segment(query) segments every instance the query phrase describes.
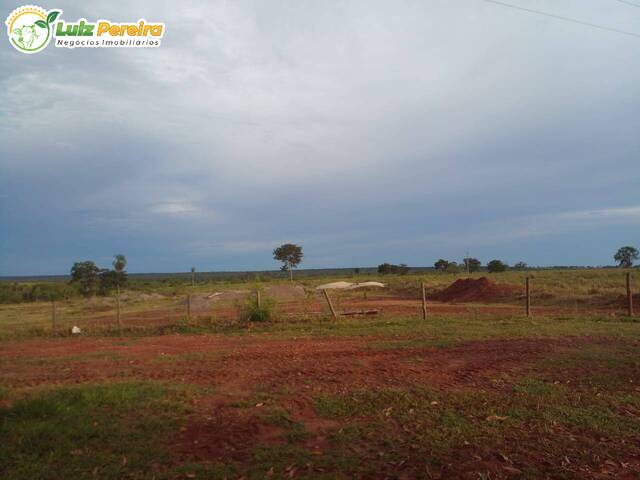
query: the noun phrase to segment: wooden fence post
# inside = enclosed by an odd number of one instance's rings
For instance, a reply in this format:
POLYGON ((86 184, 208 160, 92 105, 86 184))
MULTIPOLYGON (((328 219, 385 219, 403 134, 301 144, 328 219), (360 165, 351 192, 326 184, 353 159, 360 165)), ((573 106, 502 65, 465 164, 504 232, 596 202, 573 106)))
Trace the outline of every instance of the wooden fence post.
POLYGON ((191 318, 191 294, 188 294, 187 297, 187 320, 190 320, 191 318))
POLYGON ((526 278, 526 316, 529 317, 531 316, 531 297, 530 282, 530 278, 528 275, 526 278))
POLYGON ((121 317, 120 298, 120 288, 118 284, 117 289, 116 297, 117 317, 117 324, 119 329, 123 328, 122 327, 121 317))
POLYGON ((427 320, 427 312, 426 295, 426 291, 424 282, 421 282, 422 303, 422 314, 423 320, 427 320))
POLYGON ((631 284, 631 273, 627 271, 626 276, 626 282, 627 298, 627 302, 628 316, 632 317, 634 313, 633 308, 633 300, 631 284))
POLYGON ((52 300, 52 323, 53 329, 56 329, 57 327, 57 319, 56 304, 55 300, 52 300))
POLYGON ((334 319, 337 319, 338 317, 336 312, 334 308, 330 298, 326 290, 327 289, 324 289, 322 290, 329 307, 331 312, 334 319))
POLYGON ((257 290, 256 293, 257 308, 260 309, 261 307, 261 294, 259 290, 257 290))

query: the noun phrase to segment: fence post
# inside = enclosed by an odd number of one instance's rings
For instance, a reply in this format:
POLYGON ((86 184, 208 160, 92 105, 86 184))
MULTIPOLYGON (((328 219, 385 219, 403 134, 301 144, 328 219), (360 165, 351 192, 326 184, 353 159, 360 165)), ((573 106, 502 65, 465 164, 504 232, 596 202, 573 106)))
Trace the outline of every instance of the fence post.
POLYGON ((421 282, 422 303, 422 314, 423 320, 427 320, 427 314, 426 293, 425 286, 424 282, 421 282))
POLYGON ((191 294, 188 294, 187 297, 187 320, 190 320, 191 318, 191 294))
POLYGON ((257 308, 260 309, 261 307, 261 294, 259 290, 257 290, 256 293, 257 308))
POLYGON ((329 307, 331 312, 334 319, 337 319, 338 317, 336 312, 334 308, 330 298, 326 290, 327 289, 324 289, 322 290, 329 307))
POLYGON ((57 327, 57 319, 56 304, 55 300, 52 300, 52 323, 53 329, 56 329, 57 327))
POLYGON ((526 316, 529 317, 531 316, 531 297, 530 282, 530 278, 528 275, 526 278, 526 316))
POLYGON ((121 317, 120 298, 120 288, 118 284, 117 289, 116 298, 117 318, 117 324, 119 329, 123 328, 122 327, 121 317))
POLYGON ((626 276, 626 282, 627 298, 627 302, 628 316, 632 317, 634 313, 633 310, 633 300, 631 284, 631 273, 627 271, 626 276))

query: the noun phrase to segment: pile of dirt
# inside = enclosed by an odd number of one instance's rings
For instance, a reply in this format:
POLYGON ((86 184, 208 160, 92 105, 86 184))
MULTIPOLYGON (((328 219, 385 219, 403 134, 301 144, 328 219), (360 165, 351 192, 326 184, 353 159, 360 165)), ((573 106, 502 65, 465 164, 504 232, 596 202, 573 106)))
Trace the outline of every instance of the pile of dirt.
POLYGON ((428 297, 432 300, 444 302, 487 302, 505 300, 516 298, 523 293, 522 288, 517 286, 504 284, 499 284, 486 277, 482 277, 478 279, 467 278, 463 279, 458 279, 446 288, 428 297))

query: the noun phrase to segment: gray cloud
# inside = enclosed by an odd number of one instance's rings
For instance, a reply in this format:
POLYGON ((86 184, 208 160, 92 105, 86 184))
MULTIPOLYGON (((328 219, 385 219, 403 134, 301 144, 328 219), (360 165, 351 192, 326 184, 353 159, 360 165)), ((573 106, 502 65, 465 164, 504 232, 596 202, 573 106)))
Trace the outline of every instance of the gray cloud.
MULTIPOLYGON (((292 239, 305 243, 307 266, 373 264, 394 259, 423 265, 440 256, 459 257, 474 247, 487 256, 517 255, 535 264, 564 263, 567 234, 590 246, 578 260, 585 263, 607 263, 601 244, 613 250, 619 242, 637 243, 637 216, 620 214, 603 239, 598 214, 569 220, 566 212, 618 212, 636 208, 640 147, 638 39, 511 11, 479 0, 425 2, 183 2, 179 5, 153 2, 115 2, 99 6, 78 2, 58 2, 66 17, 163 20, 168 28, 161 49, 62 50, 51 47, 36 56, 19 55, 5 41, 0 48, 0 131, 0 215, 5 229, 1 273, 57 273, 79 256, 107 256, 113 251, 133 252, 132 267, 140 270, 185 269, 197 261, 207 268, 262 268, 270 266, 271 243, 292 239), (519 219, 535 219, 536 229, 520 226, 519 219)), ((637 28, 627 7, 599 2, 552 2, 540 0, 526 5, 628 30, 637 28)))

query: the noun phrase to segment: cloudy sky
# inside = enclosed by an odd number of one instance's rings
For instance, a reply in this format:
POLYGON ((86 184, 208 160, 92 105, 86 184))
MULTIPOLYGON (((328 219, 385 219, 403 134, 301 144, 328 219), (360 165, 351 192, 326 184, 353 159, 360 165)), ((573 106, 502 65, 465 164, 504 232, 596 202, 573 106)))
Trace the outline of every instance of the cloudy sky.
MULTIPOLYGON (((234 270, 277 268, 270 251, 282 242, 303 244, 306 267, 369 266, 384 262, 430 265, 439 257, 459 261, 467 252, 485 262, 493 258, 536 265, 572 264, 609 265, 619 245, 640 245, 640 38, 541 16, 480 0, 296 1, 130 1, 94 2, 60 0, 40 5, 64 10, 61 19, 164 20, 167 30, 160 49, 63 49, 52 46, 35 55, 22 55, 9 45, 5 31, 0 49, 0 275, 67 273, 73 261, 91 259, 106 267, 114 253, 126 253, 131 272, 234 270)), ((640 8, 614 0, 508 0, 517 5, 640 34, 640 8)), ((2 19, 18 4, 2 0, 2 19)))

